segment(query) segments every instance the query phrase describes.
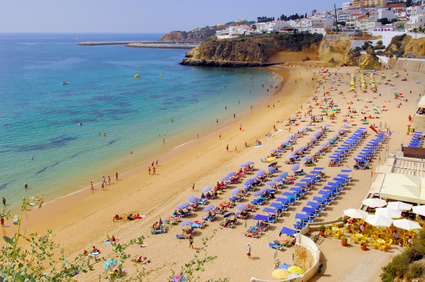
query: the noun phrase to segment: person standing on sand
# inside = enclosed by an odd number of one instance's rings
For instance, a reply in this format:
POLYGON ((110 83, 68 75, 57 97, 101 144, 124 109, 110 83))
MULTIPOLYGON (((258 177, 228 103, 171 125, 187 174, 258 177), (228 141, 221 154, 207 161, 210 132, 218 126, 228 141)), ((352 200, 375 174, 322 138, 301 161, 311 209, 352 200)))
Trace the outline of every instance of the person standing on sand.
POLYGON ((101 189, 104 190, 104 181, 102 181, 101 184, 101 189))
POLYGON ((2 197, 2 201, 3 205, 6 205, 6 201, 5 197, 2 197))
POLYGON ((116 179, 118 182, 118 172, 116 172, 116 179))
POLYGON ((152 169, 152 175, 155 175, 156 170, 154 166, 152 169))
POLYGON ((194 249, 193 244, 193 238, 191 235, 189 238, 189 248, 190 248, 194 249))
POLYGON ((192 188, 193 192, 195 188, 195 183, 193 183, 192 188))
POLYGON ((2 227, 6 226, 4 224, 4 220, 3 215, 0 219, 0 223, 2 227))
POLYGON ((159 160, 156 160, 156 166, 160 165, 159 164, 159 160))
POLYGON ((112 177, 108 176, 108 184, 110 187, 111 183, 111 178, 112 177))
POLYGON ((92 180, 91 182, 90 187, 93 192, 94 190, 94 186, 92 180))
POLYGON ((250 258, 251 258, 251 247, 249 243, 247 243, 248 248, 247 253, 247 257, 250 258))
POLYGON ((241 123, 239 127, 240 131, 242 130, 242 125, 241 123))
POLYGON ((150 176, 151 173, 151 169, 152 168, 148 167, 148 172, 150 176))
POLYGON ((228 152, 229 148, 229 145, 227 144, 226 149, 228 152))

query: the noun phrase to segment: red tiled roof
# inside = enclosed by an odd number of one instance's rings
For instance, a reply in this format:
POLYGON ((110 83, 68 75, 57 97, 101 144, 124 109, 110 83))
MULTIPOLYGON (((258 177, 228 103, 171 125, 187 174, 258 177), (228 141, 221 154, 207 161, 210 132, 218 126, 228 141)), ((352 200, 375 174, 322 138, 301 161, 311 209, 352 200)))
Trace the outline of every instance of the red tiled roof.
POLYGON ((391 4, 384 7, 386 8, 394 8, 401 7, 405 7, 405 3, 394 3, 396 4, 391 4))

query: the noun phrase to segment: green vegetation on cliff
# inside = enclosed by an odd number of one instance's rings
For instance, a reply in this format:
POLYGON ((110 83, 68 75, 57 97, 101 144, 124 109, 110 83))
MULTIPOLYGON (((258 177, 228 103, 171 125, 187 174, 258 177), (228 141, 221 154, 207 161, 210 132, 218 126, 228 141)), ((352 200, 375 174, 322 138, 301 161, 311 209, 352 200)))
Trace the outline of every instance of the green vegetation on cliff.
MULTIPOLYGON (((229 23, 211 26, 207 26, 202 28, 198 28, 188 32, 184 31, 173 31, 161 37, 161 41, 172 41, 178 43, 196 43, 205 41, 207 39, 216 35, 216 31, 225 29, 230 26, 235 24, 234 22, 229 22, 229 23)), ((247 24, 249 25, 255 22, 251 22, 245 21, 247 22, 238 22, 237 24, 240 25, 247 24)))
POLYGON ((241 36, 236 38, 219 40, 215 38, 211 38, 207 40, 199 46, 187 53, 186 58, 181 64, 194 65, 234 66, 239 66, 242 64, 249 66, 268 65, 274 63, 267 61, 271 56, 281 51, 290 51, 292 52, 307 51, 311 48, 317 48, 323 39, 323 35, 319 34, 302 33, 284 34, 267 34, 248 36, 241 36))

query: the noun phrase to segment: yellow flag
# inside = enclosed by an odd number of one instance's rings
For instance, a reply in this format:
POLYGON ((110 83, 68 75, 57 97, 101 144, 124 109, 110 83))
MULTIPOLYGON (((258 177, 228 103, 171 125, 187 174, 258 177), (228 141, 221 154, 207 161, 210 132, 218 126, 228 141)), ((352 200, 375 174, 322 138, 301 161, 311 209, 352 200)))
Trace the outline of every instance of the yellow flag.
POLYGON ((373 177, 373 167, 371 170, 371 177, 373 177))

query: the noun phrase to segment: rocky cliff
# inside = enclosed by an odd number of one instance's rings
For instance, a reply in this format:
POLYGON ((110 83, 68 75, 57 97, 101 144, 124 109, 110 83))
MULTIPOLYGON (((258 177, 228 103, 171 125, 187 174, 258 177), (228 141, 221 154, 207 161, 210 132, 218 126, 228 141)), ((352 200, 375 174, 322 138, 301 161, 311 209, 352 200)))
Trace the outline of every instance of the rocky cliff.
POLYGON ((350 53, 352 38, 347 37, 343 37, 338 40, 331 40, 329 41, 323 40, 320 46, 319 53, 319 59, 325 61, 334 61, 335 63, 342 64, 353 65, 350 61, 350 53))
POLYGON ((169 41, 179 43, 197 43, 202 42, 211 37, 216 35, 216 31, 225 29, 230 26, 235 24, 239 25, 243 25, 245 24, 249 25, 254 22, 242 21, 237 22, 239 23, 232 22, 225 24, 215 25, 210 27, 208 26, 202 28, 198 28, 188 32, 184 31, 173 31, 161 37, 161 41, 169 41))
POLYGON ((366 56, 362 61, 359 66, 360 68, 365 70, 369 69, 380 70, 381 68, 381 64, 379 61, 379 59, 375 53, 373 47, 369 46, 366 50, 366 56))
POLYGON ((213 38, 206 41, 196 48, 187 53, 186 58, 181 64, 188 65, 220 66, 225 67, 248 66, 264 66, 277 63, 269 59, 277 53, 283 51, 298 52, 303 51, 308 53, 311 49, 317 51, 323 36, 320 34, 305 34, 299 33, 297 34, 269 34, 250 36, 242 36, 237 38, 220 40, 213 38))

